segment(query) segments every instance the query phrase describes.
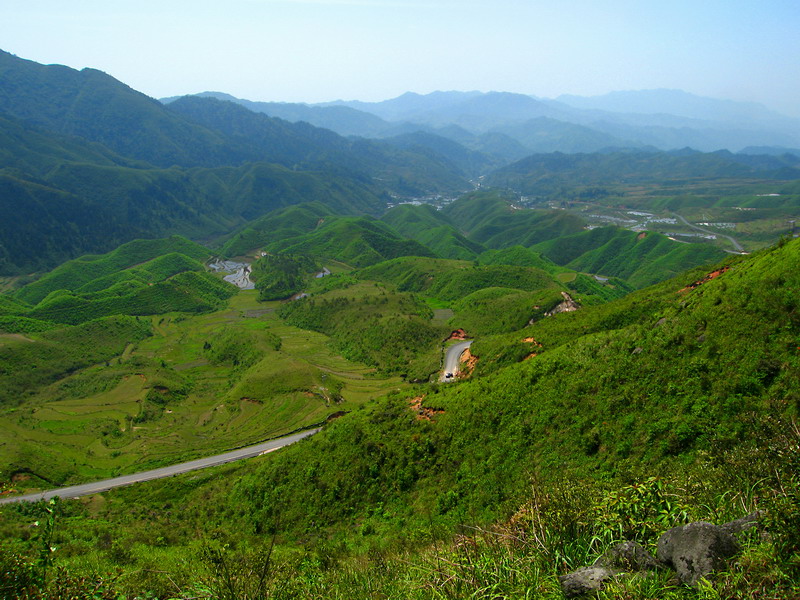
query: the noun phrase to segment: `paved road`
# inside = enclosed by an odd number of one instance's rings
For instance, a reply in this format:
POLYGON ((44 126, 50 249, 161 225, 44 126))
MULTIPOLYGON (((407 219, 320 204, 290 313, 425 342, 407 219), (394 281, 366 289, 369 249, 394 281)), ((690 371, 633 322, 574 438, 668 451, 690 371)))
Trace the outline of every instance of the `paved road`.
POLYGON ((683 217, 677 213, 673 213, 680 221, 689 227, 700 232, 711 234, 724 238, 731 242, 736 253, 740 253, 744 252, 744 249, 739 242, 732 237, 718 232, 709 230, 693 224, 689 222, 683 217))
POLYGON ((440 377, 440 381, 445 382, 453 381, 459 370, 460 358, 464 351, 472 345, 472 339, 454 344, 447 349, 444 364, 444 369, 440 377), (447 379, 446 375, 448 373, 452 373, 452 377, 447 379))
POLYGON ((0 504, 21 501, 27 501, 34 502, 42 499, 47 500, 57 496, 63 498, 75 498, 107 491, 113 488, 125 486, 140 482, 167 477, 191 471, 219 465, 243 459, 257 456, 286 446, 317 433, 321 429, 317 428, 222 454, 175 465, 101 481, 14 497, 7 497, 0 499, 0 504))

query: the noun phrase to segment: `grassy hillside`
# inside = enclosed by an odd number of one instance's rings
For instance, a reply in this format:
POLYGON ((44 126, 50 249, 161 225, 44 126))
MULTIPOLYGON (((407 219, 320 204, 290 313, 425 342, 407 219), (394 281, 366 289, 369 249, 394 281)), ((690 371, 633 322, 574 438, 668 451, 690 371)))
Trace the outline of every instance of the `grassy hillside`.
POLYGON ((154 315, 174 312, 197 313, 223 308, 226 300, 236 293, 235 287, 206 272, 184 271, 158 282, 149 284, 133 281, 120 283, 99 292, 76 294, 64 291, 55 292, 44 299, 27 313, 31 318, 69 324, 76 324, 103 316, 123 314, 130 315, 154 315))
POLYGON ((445 215, 472 240, 482 244, 489 248, 504 248, 515 245, 529 246, 540 242, 581 231, 583 227, 583 220, 576 215, 557 211, 535 210, 521 210, 513 205, 509 199, 497 192, 475 192, 464 196, 444 209, 445 215))
MULTIPOLYGON (((177 586, 187 595, 230 585, 241 598, 253 579, 247 575, 272 548, 265 586, 274 597, 359 597, 367 588, 375 597, 483 597, 561 597, 556 576, 590 563, 614 541, 633 538, 651 549, 662 530, 691 519, 722 523, 760 507, 768 535, 745 536, 741 555, 697 590, 679 585, 667 574, 613 583, 600 598, 796 597, 798 492, 796 419, 800 409, 798 239, 748 257, 731 257, 722 269, 698 269, 610 303, 540 319, 518 331, 480 337, 471 348, 477 360, 471 379, 450 385, 426 384, 389 395, 328 425, 319 435, 272 455, 210 473, 143 485, 109 494, 106 504, 87 503, 58 535, 64 563, 79 573, 91 565, 125 565, 122 579, 105 584, 132 591, 152 590, 166 596, 177 586), (116 544, 93 544, 96 534, 111 534, 116 544), (209 531, 204 542, 196 542, 198 531, 209 531)), ((307 327, 330 330, 334 343, 350 351, 372 352, 372 359, 390 368, 407 368, 410 358, 402 342, 423 329, 394 327, 400 320, 424 322, 429 314, 418 301, 369 282, 332 285, 326 293, 284 306, 281 312, 307 327), (382 316, 389 307, 405 313, 404 318, 382 316)), ((203 351, 199 335, 170 351, 184 354, 191 345, 220 365, 239 363, 263 390, 280 390, 282 383, 260 379, 276 346, 269 336, 254 344, 241 344, 246 332, 220 336, 219 347, 203 351)), ((518 290, 488 289, 473 295, 466 307, 484 302, 528 303, 518 290)), ((18 514, 5 526, 9 532, 23 531, 29 516, 18 514)), ((230 388, 229 403, 252 388, 230 388)))
POLYGON ((348 359, 373 365, 383 372, 400 375, 411 380, 427 380, 439 367, 441 341, 446 335, 446 328, 431 321, 433 315, 427 306, 411 294, 396 292, 385 286, 370 282, 359 282, 330 291, 324 291, 286 305, 280 310, 280 315, 289 324, 323 333, 332 338, 335 349, 348 359))
MULTIPOLYGON (((796 348, 800 324, 797 319, 797 262, 800 258, 800 243, 795 242, 734 264, 729 270, 692 288, 703 274, 696 272, 625 300, 638 307, 638 318, 601 323, 611 308, 581 311, 543 320, 516 335, 537 339, 542 347, 530 345, 537 356, 502 369, 490 378, 425 390, 423 405, 436 410, 434 421, 409 419, 409 397, 394 396, 353 417, 337 422, 325 433, 265 464, 259 474, 238 485, 239 498, 250 504, 251 523, 267 528, 279 511, 283 531, 308 532, 312 522, 370 524, 377 531, 420 520, 423 515, 440 515, 457 524, 507 516, 528 495, 531 474, 546 481, 558 480, 560 474, 614 476, 636 473, 664 473, 703 461, 708 452, 724 453, 748 447, 754 429, 772 418, 797 416, 799 405, 796 348), (300 464, 314 468, 312 480, 293 476, 300 464), (577 319, 575 334, 558 338, 560 324, 568 326, 577 319), (586 324, 594 321, 595 334, 584 334, 586 324), (380 501, 384 509, 378 515, 370 510, 380 501), (347 477, 342 477, 341 465, 348 465, 347 477)), ((477 344, 474 351, 480 361, 490 359, 477 344)))
POLYGON ((447 217, 430 205, 406 205, 395 206, 385 213, 381 219, 402 235, 416 240, 429 248, 442 258, 461 260, 471 260, 486 249, 480 244, 468 239, 458 231, 447 217))
POLYGON ((103 318, 72 327, 62 328, 31 335, 33 337, 11 334, 0 334, 1 343, 0 348, 0 380, 0 405, 5 407, 18 405, 41 388, 78 369, 109 359, 122 353, 127 345, 141 340, 151 334, 148 321, 126 316, 116 316, 103 318))
POLYGON ((364 217, 343 217, 336 216, 328 218, 313 232, 271 243, 267 247, 268 251, 275 252, 305 255, 337 260, 355 267, 362 267, 400 256, 433 256, 432 252, 414 240, 403 238, 382 222, 364 217))
POLYGON ((658 182, 663 184, 672 183, 706 182, 724 179, 797 179, 800 175, 798 158, 787 155, 780 157, 751 157, 735 155, 726 151, 707 153, 688 151, 662 152, 629 151, 589 154, 534 154, 497 171, 487 178, 486 184, 509 188, 526 195, 543 196, 556 195, 564 191, 595 186, 616 186, 622 182, 637 184, 658 182))
MULTIPOLYGON (((102 255, 89 255, 64 263, 37 281, 29 284, 17 291, 15 297, 23 301, 34 304, 42 300, 50 293, 56 290, 77 290, 96 280, 115 275, 124 270, 157 258, 170 253, 178 253, 190 258, 203 261, 211 255, 207 249, 180 236, 173 236, 169 238, 153 240, 136 240, 122 245, 110 252, 102 255)), ((165 266, 164 258, 157 264, 165 266)), ((173 270, 170 266, 163 274, 173 270)), ((114 280, 103 279, 110 284, 114 280)), ((151 265, 148 269, 157 268, 151 265)), ((94 291, 88 288, 83 291, 94 291)))
POLYGON ((678 243, 658 233, 646 232, 639 233, 613 227, 603 227, 563 237, 536 245, 531 248, 556 263, 577 270, 623 279, 635 287, 641 288, 676 275, 687 269, 702 265, 712 264, 722 260, 726 253, 711 245, 678 243))
POLYGON ((477 290, 489 287, 509 287, 527 291, 560 287, 549 274, 536 268, 505 265, 479 266, 463 261, 449 261, 441 259, 428 259, 412 257, 403 257, 360 270, 356 275, 361 279, 381 281, 397 285, 400 290, 422 293, 427 296, 446 301, 458 300, 477 290))
POLYGON ((302 235, 311 232, 324 222, 325 218, 333 216, 333 211, 325 205, 319 202, 309 202, 274 210, 255 220, 229 238, 224 244, 221 253, 226 256, 240 256, 274 242, 302 235))

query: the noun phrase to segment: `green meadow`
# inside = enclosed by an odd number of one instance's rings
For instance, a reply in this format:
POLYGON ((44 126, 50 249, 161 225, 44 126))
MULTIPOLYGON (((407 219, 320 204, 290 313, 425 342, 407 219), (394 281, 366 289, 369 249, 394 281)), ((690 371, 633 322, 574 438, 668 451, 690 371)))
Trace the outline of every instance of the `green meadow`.
MULTIPOLYGON (((277 317, 278 302, 258 303, 255 291, 240 291, 223 310, 201 315, 171 313, 152 317, 152 336, 126 346, 123 352, 105 362, 86 366, 44 387, 19 406, 5 407, 0 414, 0 427, 5 433, 0 441, 0 462, 18 475, 17 487, 41 488, 117 475, 211 454, 272 438, 324 421, 333 414, 350 411, 370 399, 404 386, 399 378, 378 374, 374 368, 346 359, 331 349, 327 335, 288 325, 277 317), (212 351, 226 331, 231 339, 247 340, 252 355, 248 361, 237 361, 235 349, 232 357, 216 357, 212 351)), ((6 334, 0 342, 12 338, 17 342, 23 336, 6 334)))

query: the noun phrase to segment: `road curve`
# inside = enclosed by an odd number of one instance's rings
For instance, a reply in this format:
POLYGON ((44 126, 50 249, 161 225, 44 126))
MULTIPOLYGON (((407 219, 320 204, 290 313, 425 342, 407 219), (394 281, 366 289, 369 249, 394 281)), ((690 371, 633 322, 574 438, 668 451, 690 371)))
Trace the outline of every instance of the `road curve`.
POLYGON ((728 235, 712 231, 698 226, 688 221, 682 216, 676 213, 673 213, 682 223, 693 229, 701 232, 718 236, 726 239, 733 245, 735 253, 744 253, 744 248, 740 243, 732 237, 728 235))
POLYGON ((286 446, 317 433, 321 428, 316 428, 214 456, 133 474, 95 482, 13 497, 7 497, 0 499, 0 504, 24 501, 35 502, 39 500, 48 500, 54 497, 67 498, 75 498, 107 491, 114 488, 125 486, 140 482, 163 478, 196 470, 257 456, 286 446))
POLYGON ((443 371, 440 377, 440 382, 447 382, 454 381, 459 370, 460 358, 464 351, 472 345, 472 340, 465 340, 457 343, 449 347, 446 352, 443 371), (446 375, 448 373, 452 373, 452 377, 447 379, 446 375))

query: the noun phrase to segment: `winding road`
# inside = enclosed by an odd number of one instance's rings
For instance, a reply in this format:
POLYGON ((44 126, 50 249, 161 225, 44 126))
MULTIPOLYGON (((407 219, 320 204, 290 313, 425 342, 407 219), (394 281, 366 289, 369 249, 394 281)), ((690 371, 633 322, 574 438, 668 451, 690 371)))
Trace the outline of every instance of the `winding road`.
POLYGON ((317 433, 321 428, 316 428, 214 456, 133 474, 100 481, 19 496, 0 498, 0 504, 25 501, 34 502, 41 500, 48 500, 55 497, 66 498, 75 498, 98 493, 140 482, 163 478, 191 471, 224 464, 231 462, 264 454, 286 446, 317 433))
POLYGON ((739 242, 732 237, 728 235, 706 229, 691 223, 682 216, 676 213, 671 213, 684 224, 690 228, 704 233, 711 234, 727 239, 733 246, 735 253, 744 253, 744 248, 739 242))
POLYGON ((440 377, 440 382, 447 382, 454 381, 459 370, 460 358, 464 351, 472 345, 472 340, 465 340, 457 343, 449 347, 446 352, 443 371, 440 377), (447 376, 448 372, 452 374, 449 378, 447 376))

